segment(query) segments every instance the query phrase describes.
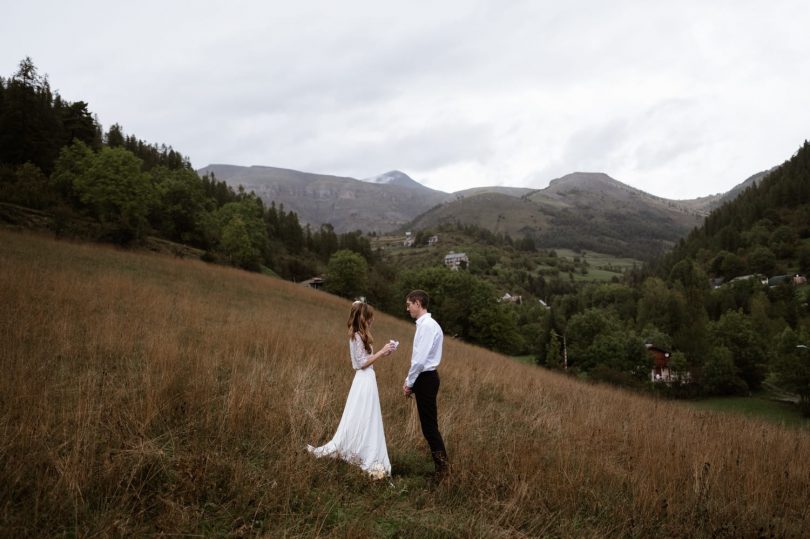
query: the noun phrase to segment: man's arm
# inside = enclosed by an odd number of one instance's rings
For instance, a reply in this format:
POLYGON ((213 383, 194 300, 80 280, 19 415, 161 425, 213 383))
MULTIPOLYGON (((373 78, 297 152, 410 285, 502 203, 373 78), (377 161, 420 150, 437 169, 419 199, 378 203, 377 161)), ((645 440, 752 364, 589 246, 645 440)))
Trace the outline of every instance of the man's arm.
POLYGON ((411 389, 418 375, 423 371, 426 361, 429 348, 430 347, 426 346, 427 342, 424 325, 418 326, 415 334, 410 367, 405 380, 405 386, 411 389))

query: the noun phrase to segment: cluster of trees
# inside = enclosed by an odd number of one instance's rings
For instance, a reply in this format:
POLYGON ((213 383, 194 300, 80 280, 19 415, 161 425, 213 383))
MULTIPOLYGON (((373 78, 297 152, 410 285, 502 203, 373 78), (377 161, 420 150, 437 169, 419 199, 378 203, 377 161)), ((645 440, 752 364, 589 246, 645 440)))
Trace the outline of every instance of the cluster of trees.
POLYGON ((419 288, 430 291, 431 297, 431 311, 435 318, 441 321, 443 330, 448 334, 500 352, 511 354, 520 353, 525 349, 527 336, 520 332, 517 310, 513 305, 498 302, 499 293, 492 284, 465 271, 452 271, 441 266, 404 271, 400 277, 398 287, 402 298, 411 290, 419 288))
POLYGON ((692 260, 686 259, 675 266, 667 279, 649 275, 638 286, 626 283, 590 284, 573 293, 554 297, 546 332, 542 337, 537 357, 540 364, 559 368, 561 353, 567 352, 569 369, 593 378, 641 388, 649 381, 651 362, 644 345, 651 344, 673 352, 670 368, 688 383, 662 387, 676 395, 689 396, 700 394, 710 395, 745 394, 759 389, 767 378, 798 393, 806 392, 810 386, 800 391, 800 373, 806 380, 810 359, 800 346, 810 340, 806 292, 787 283, 769 287, 751 279, 714 289, 710 287, 707 274, 692 260), (565 336, 565 350, 560 336, 565 336))
POLYGON ((89 112, 87 103, 82 101, 68 102, 52 91, 47 77, 40 76, 30 57, 21 62, 17 73, 7 81, 0 77, 0 163, 18 165, 29 163, 48 175, 61 149, 76 139, 95 149, 101 146, 101 134, 98 124, 89 112))

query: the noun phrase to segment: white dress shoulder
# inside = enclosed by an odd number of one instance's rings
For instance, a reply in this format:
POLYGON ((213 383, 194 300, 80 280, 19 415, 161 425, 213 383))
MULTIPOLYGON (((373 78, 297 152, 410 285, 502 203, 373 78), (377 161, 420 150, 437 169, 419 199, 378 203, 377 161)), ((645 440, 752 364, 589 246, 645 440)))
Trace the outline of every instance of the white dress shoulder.
POLYGON ((379 478, 390 476, 391 468, 385 438, 378 390, 373 366, 364 367, 369 355, 366 351, 359 334, 355 334, 349 343, 352 366, 355 370, 354 380, 350 389, 341 419, 334 437, 327 443, 319 447, 307 446, 308 450, 317 457, 337 457, 359 466, 373 477, 379 478))

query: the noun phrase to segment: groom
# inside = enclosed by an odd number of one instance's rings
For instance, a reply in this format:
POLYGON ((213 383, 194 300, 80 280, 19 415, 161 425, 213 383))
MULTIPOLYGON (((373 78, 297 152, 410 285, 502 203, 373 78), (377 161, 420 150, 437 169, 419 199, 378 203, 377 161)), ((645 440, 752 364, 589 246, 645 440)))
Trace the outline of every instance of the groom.
POLYGON ((406 308, 411 317, 416 320, 416 330, 414 338, 411 365, 403 386, 403 392, 405 396, 415 395, 422 432, 429 445, 435 466, 435 477, 439 480, 444 479, 450 469, 443 440, 438 428, 437 411, 437 397, 440 381, 437 369, 440 363, 442 354, 443 334, 441 328, 428 311, 429 298, 426 292, 414 289, 406 298, 406 308))

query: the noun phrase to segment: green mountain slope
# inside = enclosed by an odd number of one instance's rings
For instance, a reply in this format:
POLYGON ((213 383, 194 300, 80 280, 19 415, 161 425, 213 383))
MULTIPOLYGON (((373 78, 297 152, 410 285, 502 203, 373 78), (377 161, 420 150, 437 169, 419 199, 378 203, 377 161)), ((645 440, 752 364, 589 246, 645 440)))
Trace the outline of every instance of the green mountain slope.
POLYGON ((415 229, 436 227, 443 223, 475 224, 497 233, 508 234, 514 238, 531 237, 538 247, 584 249, 616 255, 644 259, 662 253, 701 221, 701 215, 676 203, 653 196, 625 185, 604 174, 588 173, 575 173, 553 181, 546 189, 533 191, 520 197, 492 193, 470 196, 434 208, 417 218, 410 226, 415 229))

